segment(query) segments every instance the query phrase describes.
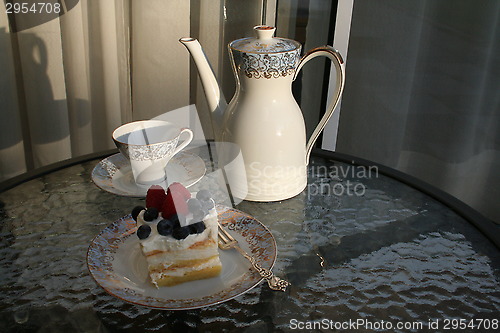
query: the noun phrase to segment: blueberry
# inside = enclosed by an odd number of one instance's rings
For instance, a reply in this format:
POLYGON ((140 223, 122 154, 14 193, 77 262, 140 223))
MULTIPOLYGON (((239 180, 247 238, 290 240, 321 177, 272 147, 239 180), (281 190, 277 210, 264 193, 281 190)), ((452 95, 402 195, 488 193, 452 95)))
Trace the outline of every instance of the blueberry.
POLYGON ((160 235, 166 236, 171 235, 175 227, 178 227, 178 224, 175 223, 170 220, 164 219, 157 223, 157 230, 160 235))
POLYGON ((173 214, 169 219, 174 222, 179 222, 179 215, 177 214, 173 214))
POLYGON ((133 221, 137 221, 137 218, 140 212, 146 208, 142 206, 137 206, 133 208, 131 213, 132 217, 135 220, 133 221))
POLYGON ((172 233, 172 235, 175 239, 180 240, 184 239, 190 234, 190 230, 189 226, 184 226, 186 227, 179 227, 174 229, 172 233))
POLYGON ((199 199, 196 198, 192 198, 188 200, 187 203, 189 211, 192 213, 196 211, 201 209, 202 207, 202 205, 199 199))
POLYGON ((137 233, 138 238, 142 240, 148 238, 151 232, 151 227, 148 225, 142 225, 138 228, 137 233))
POLYGON ((204 189, 202 189, 197 193, 196 198, 200 200, 201 201, 207 201, 211 198, 211 194, 208 190, 204 189))
POLYGON ((204 211, 208 213, 208 211, 215 207, 215 204, 213 200, 211 198, 210 200, 204 201, 203 200, 202 205, 203 211, 204 211))
POLYGON ((200 209, 193 212, 192 213, 193 220, 198 221, 202 221, 206 214, 200 207, 200 209))
POLYGON ((175 225, 174 227, 177 227, 181 225, 181 224, 184 225, 186 220, 186 217, 184 215, 180 214, 174 214, 169 218, 173 223, 174 221, 175 225))
POLYGON ((154 207, 150 207, 145 211, 143 216, 145 221, 151 222, 157 218, 158 218, 159 214, 158 209, 154 207))
POLYGON ((203 232, 206 228, 204 222, 199 222, 189 225, 190 233, 193 234, 198 234, 203 232))

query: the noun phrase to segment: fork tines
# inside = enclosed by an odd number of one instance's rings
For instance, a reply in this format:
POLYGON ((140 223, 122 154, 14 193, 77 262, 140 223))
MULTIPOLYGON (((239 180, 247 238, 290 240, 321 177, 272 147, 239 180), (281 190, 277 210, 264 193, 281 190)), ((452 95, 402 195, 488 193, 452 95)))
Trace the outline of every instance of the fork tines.
POLYGON ((237 241, 233 238, 231 234, 229 234, 218 222, 218 228, 219 244, 221 248, 226 249, 233 247, 237 245, 237 241))

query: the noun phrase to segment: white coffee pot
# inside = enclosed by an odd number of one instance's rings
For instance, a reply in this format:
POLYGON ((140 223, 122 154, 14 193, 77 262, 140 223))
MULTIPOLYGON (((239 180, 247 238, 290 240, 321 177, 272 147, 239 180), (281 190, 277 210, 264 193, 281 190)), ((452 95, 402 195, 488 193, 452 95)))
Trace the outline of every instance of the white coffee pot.
POLYGON ((345 69, 341 54, 330 46, 325 46, 314 48, 301 57, 301 43, 290 39, 273 37, 275 28, 268 26, 254 26, 257 37, 244 38, 233 41, 228 46, 232 67, 236 80, 236 92, 228 105, 217 82, 216 78, 199 42, 193 38, 181 38, 180 42, 186 46, 196 64, 211 112, 215 138, 218 141, 234 143, 240 147, 244 162, 246 177, 245 184, 239 188, 231 188, 236 194, 240 190, 248 201, 277 201, 290 198, 302 192, 307 184, 307 167, 311 151, 316 140, 330 118, 341 96, 344 85, 345 69), (302 113, 292 94, 292 84, 303 65, 308 61, 318 56, 326 56, 332 61, 336 69, 337 82, 334 94, 326 112, 306 143, 306 130, 302 113))

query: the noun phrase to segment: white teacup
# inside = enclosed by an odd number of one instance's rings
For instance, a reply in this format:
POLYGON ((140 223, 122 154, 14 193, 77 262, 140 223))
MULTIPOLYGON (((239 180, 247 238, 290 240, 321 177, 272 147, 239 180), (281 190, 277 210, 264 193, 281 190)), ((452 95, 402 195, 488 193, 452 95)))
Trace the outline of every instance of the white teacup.
POLYGON ((193 133, 191 129, 187 128, 179 128, 173 124, 162 120, 146 120, 142 121, 137 121, 125 124, 114 130, 112 137, 115 144, 122 154, 129 159, 132 168, 134 179, 137 184, 143 185, 162 184, 166 179, 166 166, 172 157, 188 145, 193 140, 193 133), (186 133, 189 136, 179 145, 177 145, 180 137, 182 133, 186 133))

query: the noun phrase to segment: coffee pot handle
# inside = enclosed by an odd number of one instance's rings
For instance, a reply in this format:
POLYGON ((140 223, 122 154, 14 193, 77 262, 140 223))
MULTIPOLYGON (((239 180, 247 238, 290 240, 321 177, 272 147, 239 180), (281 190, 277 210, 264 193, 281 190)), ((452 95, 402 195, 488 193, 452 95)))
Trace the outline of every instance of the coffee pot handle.
POLYGON ((331 46, 321 46, 308 51, 300 60, 293 80, 295 80, 302 66, 310 60, 318 56, 325 56, 330 59, 335 66, 336 70, 336 88, 326 112, 313 132, 306 146, 306 164, 309 164, 309 159, 313 146, 322 130, 323 130, 334 111, 340 100, 340 98, 344 88, 345 76, 345 65, 340 53, 331 46))

